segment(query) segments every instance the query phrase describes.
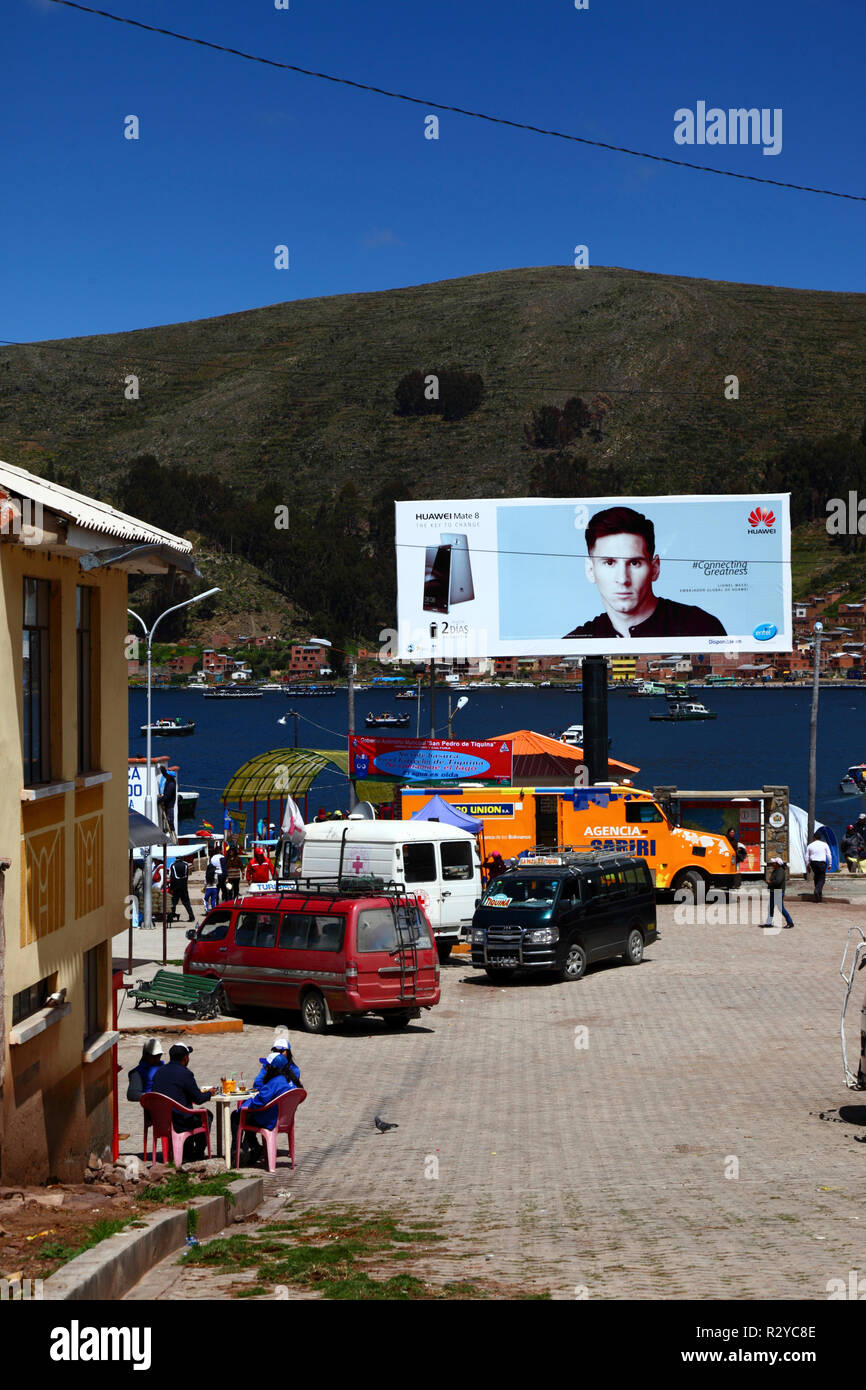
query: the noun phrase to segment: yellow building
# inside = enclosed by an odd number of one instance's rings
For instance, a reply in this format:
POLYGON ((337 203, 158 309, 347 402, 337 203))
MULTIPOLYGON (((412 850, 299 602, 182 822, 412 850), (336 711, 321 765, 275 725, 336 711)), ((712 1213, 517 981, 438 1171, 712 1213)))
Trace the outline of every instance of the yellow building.
POLYGON ((123 927, 128 881, 127 572, 164 573, 172 567, 196 574, 189 543, 115 511, 108 506, 0 462, 0 1098, 0 1183, 80 1179, 90 1150, 101 1154, 111 1141, 116 1033, 112 1032, 111 939, 123 927))
POLYGON ((636 665, 636 656, 615 656, 610 659, 611 678, 613 682, 628 682, 634 680, 636 665))

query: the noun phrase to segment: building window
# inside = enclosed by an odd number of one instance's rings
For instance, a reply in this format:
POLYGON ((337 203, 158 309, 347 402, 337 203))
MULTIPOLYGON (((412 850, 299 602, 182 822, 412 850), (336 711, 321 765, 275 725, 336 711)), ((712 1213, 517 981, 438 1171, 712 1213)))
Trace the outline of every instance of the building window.
POLYGON ((102 986, 102 974, 103 946, 99 945, 84 953, 83 960, 84 1041, 86 1041, 103 1031, 102 986))
POLYGON ((47 782, 51 780, 50 750, 50 652, 49 627, 50 585, 48 581, 25 577, 23 591, 23 770, 25 785, 47 782))
POLYGON ((76 593, 77 705, 78 745, 78 773, 86 773, 94 768, 92 742, 94 705, 93 696, 93 589, 77 585, 76 593))
POLYGON ((13 995, 12 1023, 13 1027, 45 1006, 48 996, 54 991, 56 975, 52 975, 44 978, 35 984, 13 995))

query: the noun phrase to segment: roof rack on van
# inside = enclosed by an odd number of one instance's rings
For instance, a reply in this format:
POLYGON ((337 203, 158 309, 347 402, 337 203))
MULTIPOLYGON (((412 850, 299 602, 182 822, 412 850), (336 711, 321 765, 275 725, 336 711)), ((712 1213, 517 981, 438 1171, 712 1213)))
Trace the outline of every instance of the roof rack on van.
POLYGON ((612 851, 585 851, 575 850, 570 846, 539 846, 523 854, 515 866, 513 872, 518 872, 523 867, 572 867, 577 868, 582 866, 597 865, 622 858, 623 854, 612 851))
POLYGON ((527 858, 543 855, 552 855, 577 852, 572 845, 550 845, 538 844, 520 852, 517 858, 518 865, 527 858))
POLYGON ((278 880, 277 892, 280 903, 285 896, 301 896, 307 899, 314 897, 324 897, 334 901, 340 899, 366 897, 383 897, 396 900, 405 899, 417 906, 417 892, 402 883, 373 876, 353 876, 349 877, 321 879, 317 878, 305 878, 278 880))
POLYGON ((405 884, 372 875, 357 876, 353 875, 336 878, 300 877, 296 879, 279 880, 277 887, 280 894, 293 893, 336 895, 345 897, 406 895, 408 891, 405 884))

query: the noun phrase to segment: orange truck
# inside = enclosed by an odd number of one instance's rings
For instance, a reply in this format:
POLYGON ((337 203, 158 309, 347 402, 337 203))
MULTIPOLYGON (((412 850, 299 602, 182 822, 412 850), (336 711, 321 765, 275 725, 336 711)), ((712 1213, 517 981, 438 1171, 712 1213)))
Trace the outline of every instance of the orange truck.
POLYGON ((658 889, 687 890, 697 894, 711 886, 730 887, 739 882, 735 849, 726 836, 673 826, 652 794, 627 784, 605 783, 589 787, 539 788, 490 787, 474 785, 428 788, 404 787, 401 791, 402 818, 407 820, 436 794, 460 811, 482 821, 482 845, 485 856, 497 851, 507 860, 538 846, 567 846, 575 850, 625 853, 646 860, 658 889))

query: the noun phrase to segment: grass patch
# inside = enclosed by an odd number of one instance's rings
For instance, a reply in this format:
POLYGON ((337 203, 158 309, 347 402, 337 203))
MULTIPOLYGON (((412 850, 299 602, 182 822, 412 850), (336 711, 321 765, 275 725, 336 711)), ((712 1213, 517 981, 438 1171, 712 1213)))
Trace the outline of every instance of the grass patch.
POLYGON ((51 1242, 41 1246, 40 1255, 44 1258, 54 1260, 64 1263, 98 1244, 122 1230, 130 1223, 126 1220, 120 1219, 111 1220, 103 1219, 94 1223, 83 1240, 76 1245, 69 1245, 62 1242, 51 1242))
MULTIPOLYGON (((384 1278, 377 1271, 390 1261, 406 1261, 423 1257, 427 1246, 447 1238, 429 1227, 429 1221, 404 1228, 391 1213, 365 1214, 346 1210, 337 1212, 311 1211, 292 1220, 263 1225, 255 1235, 239 1234, 219 1238, 185 1252, 182 1262, 222 1268, 228 1273, 255 1268, 257 1283, 254 1287, 284 1284, 310 1290, 331 1301, 425 1301, 447 1299, 485 1299, 496 1295, 469 1281, 435 1287, 406 1270, 384 1278)), ((234 1296, 253 1297, 252 1291, 244 1289, 234 1296)))
POLYGON ((230 1189, 230 1184, 241 1179, 245 1175, 236 1171, 229 1171, 198 1181, 196 1175, 183 1172, 173 1172, 164 1183, 147 1186, 134 1197, 136 1201, 157 1203, 161 1205, 178 1205, 198 1197, 225 1195, 230 1206, 235 1204, 230 1189))

